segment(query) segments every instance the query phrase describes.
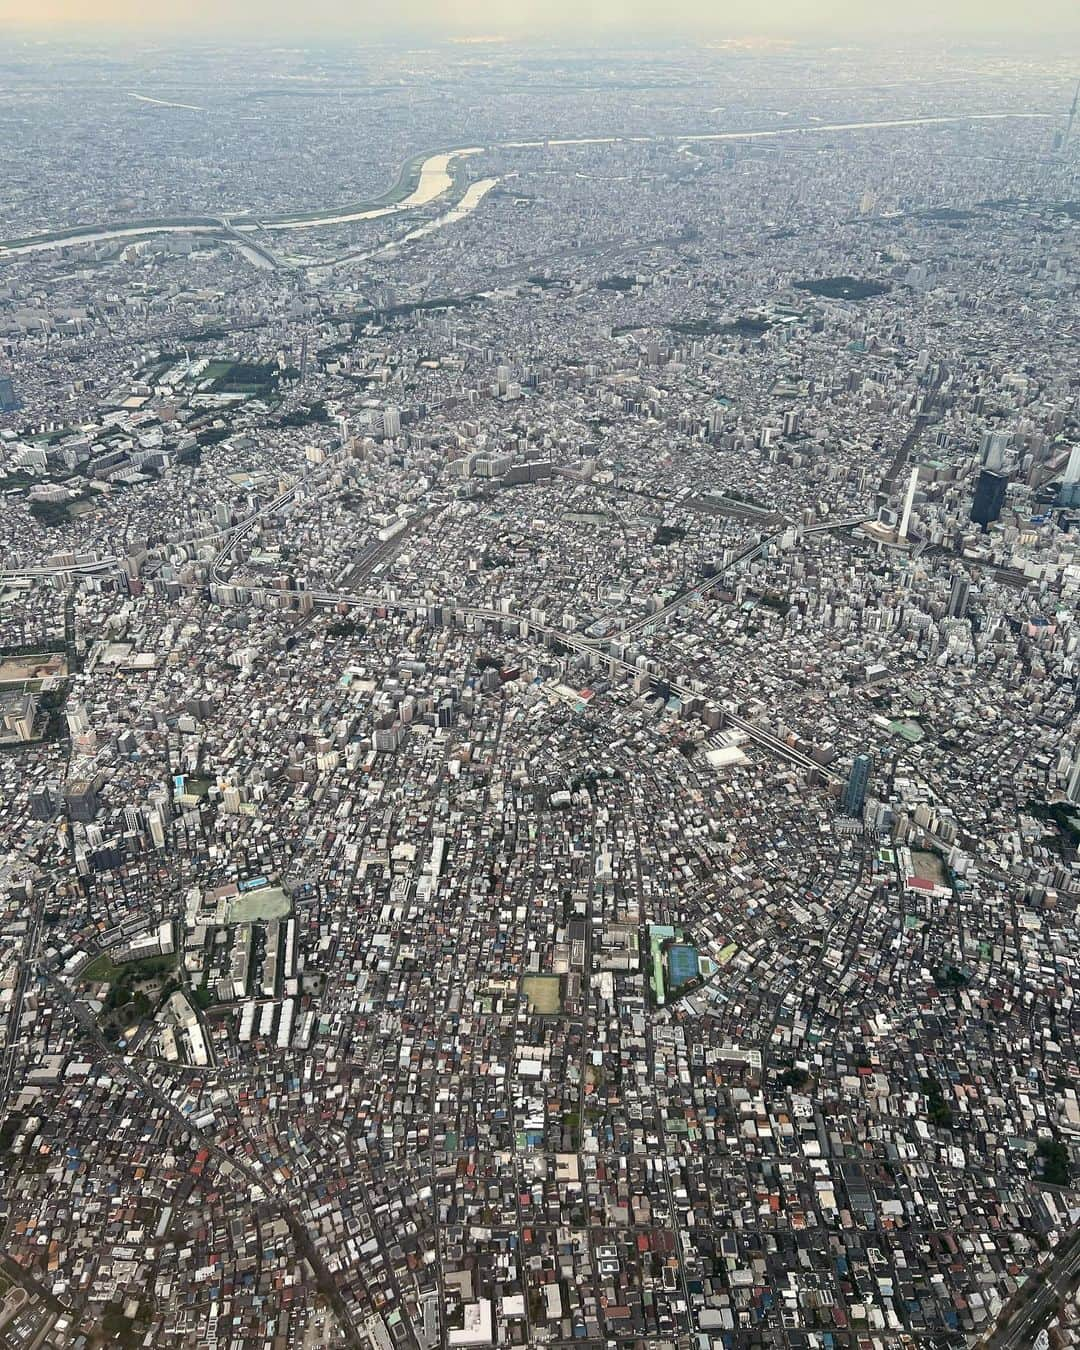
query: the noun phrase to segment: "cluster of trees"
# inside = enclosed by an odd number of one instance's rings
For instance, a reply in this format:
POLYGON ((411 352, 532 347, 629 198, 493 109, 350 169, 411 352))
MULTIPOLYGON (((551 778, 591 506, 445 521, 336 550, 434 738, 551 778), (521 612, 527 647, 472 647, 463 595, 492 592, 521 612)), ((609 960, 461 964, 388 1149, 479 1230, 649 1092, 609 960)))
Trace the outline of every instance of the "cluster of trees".
POLYGON ((674 320, 668 323, 669 330, 682 335, 695 336, 726 336, 740 338, 759 338, 769 331, 772 325, 768 320, 747 316, 741 316, 733 320, 722 320, 710 318, 701 318, 674 320))
POLYGON ((280 372, 276 364, 262 363, 234 362, 230 365, 229 370, 212 382, 212 392, 253 392, 268 394, 272 391, 278 380, 280 372))
POLYGON ((796 288, 817 296, 836 299, 859 300, 870 298, 887 293, 890 289, 889 285, 871 280, 861 279, 848 275, 810 280, 795 283, 796 288))
POLYGON ((366 631, 366 625, 347 619, 341 619, 330 624, 327 629, 328 635, 332 637, 343 637, 362 636, 366 631))
POLYGON ((328 425, 331 419, 324 402, 320 400, 285 414, 280 419, 280 427, 300 428, 312 425, 328 425))
POLYGON ((1067 1186, 1071 1184, 1073 1170, 1070 1152, 1067 1146, 1058 1140, 1044 1139, 1037 1144, 1037 1154, 1042 1162, 1042 1178, 1050 1185, 1067 1186))
POLYGON ((32 518, 46 528, 55 528, 70 524, 71 518, 69 507, 76 502, 86 500, 90 494, 85 492, 63 502, 41 501, 32 502, 29 509, 32 518))
POLYGON ((145 959, 121 965, 115 978, 111 981, 104 1008, 107 1029, 113 1030, 120 1021, 128 1023, 142 1020, 151 1015, 154 1006, 147 994, 136 990, 135 984, 158 975, 173 973, 174 977, 164 987, 161 996, 162 1001, 181 986, 175 976, 175 961, 168 957, 145 959))
POLYGON ((686 529, 679 526, 665 524, 657 527, 652 540, 653 545, 664 546, 676 541, 682 540, 686 534, 686 529))
POLYGON ((922 1079, 920 1087, 927 1099, 929 1120, 934 1124, 942 1128, 949 1128, 952 1123, 952 1112, 945 1100, 941 1085, 935 1076, 931 1075, 922 1079))

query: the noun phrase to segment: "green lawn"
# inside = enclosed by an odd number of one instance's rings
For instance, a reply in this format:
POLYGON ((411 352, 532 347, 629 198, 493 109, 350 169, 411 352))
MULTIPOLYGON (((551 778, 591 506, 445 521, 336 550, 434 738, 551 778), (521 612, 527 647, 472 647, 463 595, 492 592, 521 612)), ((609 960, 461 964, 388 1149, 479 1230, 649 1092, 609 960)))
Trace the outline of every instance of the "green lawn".
POLYGON ((156 956, 128 962, 114 963, 108 955, 102 953, 83 970, 82 978, 89 981, 114 983, 122 979, 129 982, 159 974, 167 973, 175 969, 176 959, 172 956, 156 956))

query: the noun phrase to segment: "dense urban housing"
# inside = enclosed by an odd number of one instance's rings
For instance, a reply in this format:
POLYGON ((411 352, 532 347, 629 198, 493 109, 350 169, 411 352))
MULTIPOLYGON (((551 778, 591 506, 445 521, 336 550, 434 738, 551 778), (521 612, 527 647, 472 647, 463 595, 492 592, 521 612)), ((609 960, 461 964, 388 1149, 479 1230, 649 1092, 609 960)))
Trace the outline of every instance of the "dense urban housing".
POLYGON ((0 1348, 77 1350, 418 1350, 505 1346, 626 1350, 1016 1350, 1080 1345, 1080 937, 1080 137, 1075 49, 998 42, 634 41, 615 33, 598 49, 505 40, 233 44, 70 40, 4 42, 0 106, 0 1348))

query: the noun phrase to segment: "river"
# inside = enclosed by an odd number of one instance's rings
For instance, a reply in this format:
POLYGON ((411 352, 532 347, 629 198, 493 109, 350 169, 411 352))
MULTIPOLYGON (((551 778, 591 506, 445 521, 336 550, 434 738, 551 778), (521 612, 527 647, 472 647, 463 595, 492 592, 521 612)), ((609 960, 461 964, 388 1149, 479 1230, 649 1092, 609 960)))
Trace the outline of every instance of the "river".
MULTIPOLYGON (((620 143, 648 143, 666 140, 676 143, 749 140, 865 130, 896 129, 987 121, 1053 119, 1053 113, 978 113, 857 122, 782 127, 774 129, 645 136, 567 138, 499 143, 493 148, 512 149, 609 145, 620 143)), ((383 217, 424 206, 448 190, 453 181, 449 168, 455 159, 480 153, 487 147, 473 146, 444 151, 429 156, 422 165, 416 188, 398 203, 353 210, 346 209, 331 213, 317 212, 292 218, 266 219, 261 222, 235 220, 230 228, 238 232, 297 230, 324 227, 383 217)), ((15 244, 0 243, 0 258, 38 252, 92 241, 144 237, 157 233, 220 234, 225 225, 207 224, 157 223, 150 221, 128 227, 82 227, 61 233, 45 232, 15 244)))

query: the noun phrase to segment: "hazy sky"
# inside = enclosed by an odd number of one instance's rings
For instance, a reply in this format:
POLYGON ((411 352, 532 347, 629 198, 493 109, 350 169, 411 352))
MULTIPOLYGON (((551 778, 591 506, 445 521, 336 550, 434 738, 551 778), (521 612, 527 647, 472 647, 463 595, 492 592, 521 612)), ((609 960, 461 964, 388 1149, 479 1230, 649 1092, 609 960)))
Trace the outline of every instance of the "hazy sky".
POLYGON ((408 30, 434 34, 593 34, 606 31, 691 32, 727 36, 759 33, 824 34, 892 32, 969 34, 1024 33, 1035 37, 1054 33, 1080 34, 1080 0, 303 0, 171 0, 0 0, 0 25, 86 31, 126 28, 245 32, 254 39, 272 32, 301 36, 327 30, 363 35, 408 30))

